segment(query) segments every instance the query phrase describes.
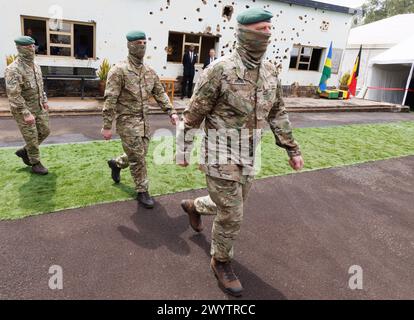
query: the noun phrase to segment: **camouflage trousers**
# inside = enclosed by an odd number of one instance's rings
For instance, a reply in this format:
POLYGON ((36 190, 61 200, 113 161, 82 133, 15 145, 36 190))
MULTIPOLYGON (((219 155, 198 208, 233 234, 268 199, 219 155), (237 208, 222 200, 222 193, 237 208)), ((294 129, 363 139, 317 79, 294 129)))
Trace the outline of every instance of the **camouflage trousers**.
POLYGON ((137 192, 144 192, 148 191, 149 182, 147 177, 146 158, 149 142, 149 138, 131 130, 131 128, 125 128, 121 126, 117 126, 117 131, 120 136, 124 153, 115 159, 117 166, 122 169, 129 168, 135 184, 137 192))
POLYGON ((33 164, 40 162, 40 156, 39 145, 48 137, 50 133, 49 124, 49 117, 48 112, 41 109, 37 111, 33 111, 32 113, 35 118, 35 123, 31 124, 26 123, 22 114, 16 112, 12 112, 13 116, 17 123, 19 129, 24 139, 26 144, 24 147, 26 149, 30 162, 33 164))
POLYGON ((207 188, 209 194, 208 196, 196 198, 194 202, 196 210, 202 215, 215 215, 212 232, 211 255, 219 261, 226 262, 231 260, 234 255, 234 243, 240 231, 241 225, 243 218, 243 208, 252 184, 252 179, 247 179, 242 183, 235 181, 222 179, 206 175, 207 188))

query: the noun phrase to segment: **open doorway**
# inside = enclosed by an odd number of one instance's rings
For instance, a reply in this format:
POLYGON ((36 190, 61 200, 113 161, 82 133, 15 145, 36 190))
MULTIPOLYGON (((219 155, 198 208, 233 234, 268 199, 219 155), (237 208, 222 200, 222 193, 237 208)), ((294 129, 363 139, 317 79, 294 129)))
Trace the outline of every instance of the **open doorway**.
POLYGON ((403 102, 407 81, 410 74, 411 64, 407 64, 373 64, 368 85, 368 90, 366 95, 366 99, 375 101, 392 103, 401 105, 403 102))
POLYGON ((406 107, 407 106, 409 106, 411 111, 414 111, 414 77, 411 77, 411 79, 407 94, 405 102, 406 107))

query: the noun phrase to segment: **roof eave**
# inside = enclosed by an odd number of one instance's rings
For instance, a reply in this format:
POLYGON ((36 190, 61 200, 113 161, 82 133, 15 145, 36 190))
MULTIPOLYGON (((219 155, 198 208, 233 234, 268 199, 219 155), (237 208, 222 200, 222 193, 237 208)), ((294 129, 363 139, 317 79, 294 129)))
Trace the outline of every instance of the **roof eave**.
POLYGON ((331 4, 319 2, 320 1, 306 0, 277 0, 277 1, 289 4, 293 4, 295 5, 313 8, 317 9, 330 11, 353 15, 358 14, 359 14, 363 11, 360 9, 350 8, 348 7, 331 4))

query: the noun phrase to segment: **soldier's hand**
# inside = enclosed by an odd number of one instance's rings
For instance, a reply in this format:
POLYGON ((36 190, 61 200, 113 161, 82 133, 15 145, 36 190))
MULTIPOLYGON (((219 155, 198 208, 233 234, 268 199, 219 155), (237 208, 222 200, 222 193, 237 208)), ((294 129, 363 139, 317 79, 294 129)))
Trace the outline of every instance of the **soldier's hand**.
POLYGON ((102 128, 101 133, 103 136, 105 140, 110 140, 112 137, 112 133, 111 129, 103 129, 102 128))
POLYGON ((179 116, 176 114, 172 114, 170 118, 171 124, 175 126, 179 124, 179 116))
POLYGON ((302 169, 304 165, 304 161, 302 157, 303 156, 293 156, 289 161, 290 166, 295 170, 298 171, 302 169))
POLYGON ((24 117, 24 122, 25 120, 26 124, 29 124, 30 125, 35 123, 35 117, 31 114, 29 115, 24 117))
POLYGON ((49 106, 48 103, 44 103, 43 106, 44 110, 48 111, 49 110, 49 106))
POLYGON ((184 167, 186 167, 190 164, 187 162, 187 158, 186 160, 183 155, 176 154, 176 162, 179 166, 184 167))
POLYGON ((190 164, 185 160, 177 164, 180 166, 183 167, 186 167, 190 164))

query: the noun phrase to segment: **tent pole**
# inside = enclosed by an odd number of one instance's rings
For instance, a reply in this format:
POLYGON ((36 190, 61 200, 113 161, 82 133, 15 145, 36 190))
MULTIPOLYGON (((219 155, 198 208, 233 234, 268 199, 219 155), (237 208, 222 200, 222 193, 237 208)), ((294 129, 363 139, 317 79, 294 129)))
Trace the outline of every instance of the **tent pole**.
POLYGON ((404 97, 402 103, 402 105, 405 105, 407 95, 408 91, 411 81, 413 73, 414 65, 414 64, 413 62, 410 70, 410 71, 405 90, 404 97))

